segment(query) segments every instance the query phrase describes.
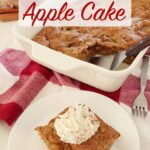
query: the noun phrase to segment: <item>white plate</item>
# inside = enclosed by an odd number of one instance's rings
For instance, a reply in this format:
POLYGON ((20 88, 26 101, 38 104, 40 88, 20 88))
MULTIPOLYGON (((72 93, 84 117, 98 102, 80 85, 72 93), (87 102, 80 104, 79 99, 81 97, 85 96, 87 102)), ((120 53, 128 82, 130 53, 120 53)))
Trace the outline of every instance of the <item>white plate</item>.
POLYGON ((66 107, 76 103, 84 103, 88 105, 94 112, 100 116, 103 120, 114 128, 121 133, 121 136, 119 140, 115 143, 111 149, 112 150, 140 150, 139 142, 139 138, 136 127, 135 126, 132 120, 129 115, 125 112, 121 106, 114 102, 110 99, 104 96, 95 93, 80 91, 75 90, 77 91, 71 91, 56 93, 48 96, 35 103, 30 106, 26 110, 17 121, 12 130, 9 139, 8 146, 8 150, 47 150, 47 148, 34 129, 38 126, 47 124, 51 118, 52 119, 54 117, 66 107))

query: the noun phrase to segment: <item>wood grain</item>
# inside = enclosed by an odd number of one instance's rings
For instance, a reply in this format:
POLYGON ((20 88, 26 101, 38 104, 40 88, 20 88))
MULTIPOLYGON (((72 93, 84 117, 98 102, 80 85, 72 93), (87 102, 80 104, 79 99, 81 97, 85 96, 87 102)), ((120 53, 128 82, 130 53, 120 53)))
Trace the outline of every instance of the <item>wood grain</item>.
POLYGON ((4 21, 3 22, 17 20, 18 18, 18 13, 9 13, 5 14, 0 14, 0 21, 4 21))
POLYGON ((18 9, 16 8, 0 8, 0 14, 15 13, 19 12, 18 11, 18 9))

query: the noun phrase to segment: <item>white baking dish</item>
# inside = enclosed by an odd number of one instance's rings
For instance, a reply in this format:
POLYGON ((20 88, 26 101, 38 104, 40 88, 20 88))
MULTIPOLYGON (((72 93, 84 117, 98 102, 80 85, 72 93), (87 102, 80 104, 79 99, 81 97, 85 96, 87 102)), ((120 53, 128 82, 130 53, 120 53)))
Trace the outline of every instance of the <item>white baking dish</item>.
POLYGON ((14 34, 21 43, 29 56, 32 59, 37 62, 49 68, 68 76, 88 84, 97 88, 101 89, 105 91, 111 92, 115 91, 120 88, 123 83, 131 72, 138 66, 140 66, 141 59, 145 53, 146 51, 147 50, 142 51, 136 58, 132 64, 127 68, 122 70, 116 71, 112 71, 80 60, 71 57, 43 46, 37 43, 32 41, 31 38, 38 32, 43 28, 41 27, 21 27, 16 24, 13 29, 14 34))

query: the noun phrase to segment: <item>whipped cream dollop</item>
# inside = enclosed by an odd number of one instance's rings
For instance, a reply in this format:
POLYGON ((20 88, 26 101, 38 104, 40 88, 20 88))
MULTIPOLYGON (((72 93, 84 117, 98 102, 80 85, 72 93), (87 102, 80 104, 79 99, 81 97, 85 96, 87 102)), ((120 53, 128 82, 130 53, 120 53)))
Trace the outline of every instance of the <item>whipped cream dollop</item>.
POLYGON ((58 116, 58 117, 55 121, 54 126, 58 136, 60 137, 60 140, 66 143, 75 144, 80 144, 86 141, 94 135, 100 126, 100 123, 94 113, 89 109, 87 105, 81 104, 76 104, 76 105, 69 107, 69 109, 63 114, 58 116))

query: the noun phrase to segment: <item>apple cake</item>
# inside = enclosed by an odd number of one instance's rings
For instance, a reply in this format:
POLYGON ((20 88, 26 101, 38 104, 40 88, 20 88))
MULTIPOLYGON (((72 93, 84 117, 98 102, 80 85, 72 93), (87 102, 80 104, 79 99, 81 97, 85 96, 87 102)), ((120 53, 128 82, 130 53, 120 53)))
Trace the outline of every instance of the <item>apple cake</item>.
POLYGON ((47 146, 49 150, 110 150, 110 148, 113 144, 120 136, 120 134, 114 129, 106 123, 99 117, 92 112, 87 106, 82 104, 79 104, 75 106, 72 106, 66 109, 55 118, 51 120, 48 124, 48 125, 37 127, 36 130, 39 134, 40 136, 47 146))
POLYGON ((150 36, 150 1, 148 0, 132 0, 132 26, 128 27, 45 27, 38 33, 33 37, 33 41, 37 42, 45 46, 57 51, 61 52, 65 54, 82 60, 89 61, 90 59, 96 55, 108 55, 117 53, 117 52, 126 50, 131 46, 132 46, 136 44, 147 36, 150 36))

